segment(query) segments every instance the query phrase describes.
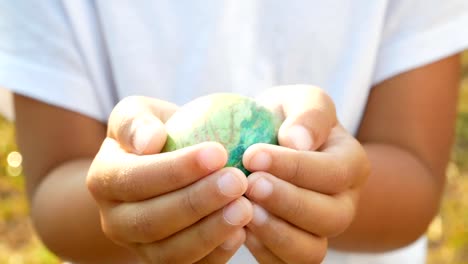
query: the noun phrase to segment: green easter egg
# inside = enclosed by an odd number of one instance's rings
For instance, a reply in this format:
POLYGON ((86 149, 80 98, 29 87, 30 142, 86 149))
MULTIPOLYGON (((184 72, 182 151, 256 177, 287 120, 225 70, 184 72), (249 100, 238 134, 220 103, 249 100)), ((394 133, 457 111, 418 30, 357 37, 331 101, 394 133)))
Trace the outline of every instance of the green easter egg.
POLYGON ((278 144, 277 139, 278 130, 282 120, 279 116, 261 105, 251 98, 234 94, 221 93, 200 97, 181 107, 166 123, 166 128, 168 135, 163 152, 172 151, 199 143, 209 141, 215 141, 221 143, 226 149, 228 153, 228 161, 225 167, 236 167, 243 171, 246 175, 251 174, 244 167, 242 163, 242 157, 245 150, 254 143, 261 143, 278 144))

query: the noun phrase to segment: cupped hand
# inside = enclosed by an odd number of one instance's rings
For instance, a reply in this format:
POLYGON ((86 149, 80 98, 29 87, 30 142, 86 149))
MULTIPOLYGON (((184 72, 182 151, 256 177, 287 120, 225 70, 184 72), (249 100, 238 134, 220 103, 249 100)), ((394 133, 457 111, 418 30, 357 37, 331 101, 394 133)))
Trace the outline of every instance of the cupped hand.
POLYGON ((225 263, 245 241, 246 234, 243 227, 252 219, 252 205, 243 195, 247 189, 247 179, 241 171, 233 168, 223 168, 227 160, 226 150, 218 143, 208 142, 167 153, 160 153, 166 139, 164 124, 177 109, 175 105, 159 100, 142 97, 129 97, 120 102, 113 111, 108 122, 108 136, 94 160, 88 173, 87 184, 100 209, 102 229, 110 239, 133 250, 147 263, 225 263))
POLYGON ((364 150, 357 140, 342 127, 337 120, 333 102, 320 88, 302 85, 273 87, 260 98, 263 103, 284 117, 278 136, 280 146, 257 144, 250 147, 244 155, 243 162, 246 168, 253 172, 248 178, 248 188, 246 195, 253 204, 254 216, 248 227, 246 245, 260 263, 321 263, 327 251, 327 238, 337 236, 349 226, 354 217, 361 187, 365 182, 370 170, 368 160, 364 150))

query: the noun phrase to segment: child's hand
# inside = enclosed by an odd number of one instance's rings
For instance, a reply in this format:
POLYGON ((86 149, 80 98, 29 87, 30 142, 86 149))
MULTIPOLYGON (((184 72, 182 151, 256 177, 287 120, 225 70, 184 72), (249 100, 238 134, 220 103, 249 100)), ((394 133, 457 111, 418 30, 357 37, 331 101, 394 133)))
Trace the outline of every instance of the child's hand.
POLYGON ((335 236, 344 231, 352 222, 356 209, 360 188, 364 183, 369 173, 369 163, 362 147, 337 121, 334 105, 330 98, 317 88, 306 86, 285 86, 271 89, 262 99, 271 108, 283 113, 285 118, 278 135, 280 146, 261 144, 251 146, 244 155, 243 162, 247 169, 254 172, 248 177, 249 187, 246 195, 254 205, 254 218, 248 225, 246 245, 260 263, 320 263, 326 254, 328 237, 335 236))
POLYGON ((245 240, 245 232, 243 228, 252 218, 252 207, 250 202, 242 196, 247 188, 247 179, 241 171, 233 168, 222 169, 227 160, 227 154, 224 148, 217 143, 209 142, 168 153, 160 153, 166 139, 166 134, 163 123, 170 117, 177 107, 166 102, 140 97, 132 97, 119 103, 111 114, 108 126, 108 137, 104 142, 90 169, 87 181, 88 187, 100 207, 102 228, 105 234, 115 242, 133 249, 142 259, 150 263, 193 263, 199 261, 205 263, 225 263, 235 252, 245 240))

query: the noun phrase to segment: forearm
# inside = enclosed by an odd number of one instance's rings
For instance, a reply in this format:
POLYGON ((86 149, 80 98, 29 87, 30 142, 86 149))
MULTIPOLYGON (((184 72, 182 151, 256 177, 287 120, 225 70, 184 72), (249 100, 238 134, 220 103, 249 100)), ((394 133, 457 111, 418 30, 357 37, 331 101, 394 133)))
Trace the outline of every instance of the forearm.
POLYGON ((118 246, 106 238, 101 230, 98 209, 86 187, 85 180, 91 161, 87 160, 75 160, 61 165, 49 173, 37 188, 31 198, 31 213, 34 225, 43 242, 54 252, 62 258, 79 263, 135 263, 135 257, 126 249, 118 246))
POLYGON ((363 187, 355 220, 346 232, 337 237, 330 240, 331 247, 343 250, 376 252, 393 249, 406 245, 420 237, 424 232, 438 210, 439 200, 444 184, 431 175, 431 171, 419 160, 413 155, 403 150, 389 145, 377 144, 363 144, 370 160, 372 169, 367 184, 363 187))

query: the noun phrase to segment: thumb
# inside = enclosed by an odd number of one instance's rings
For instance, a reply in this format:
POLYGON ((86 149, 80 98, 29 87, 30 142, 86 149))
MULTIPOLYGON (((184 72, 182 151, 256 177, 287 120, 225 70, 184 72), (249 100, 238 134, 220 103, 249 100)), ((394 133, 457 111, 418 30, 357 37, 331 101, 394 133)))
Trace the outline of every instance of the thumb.
MULTIPOLYGON (((167 134, 163 123, 157 118, 148 114, 144 114, 135 118, 134 117, 129 129, 125 132, 129 133, 129 142, 132 147, 135 154, 152 154, 161 152, 162 149, 166 142, 167 134)), ((122 146, 128 142, 120 142, 122 146)))
POLYGON ((119 102, 113 110, 109 118, 108 125, 108 137, 117 141, 121 147, 128 152, 140 155, 145 154, 153 154, 161 152, 167 137, 167 133, 163 122, 167 120, 178 107, 174 105, 160 100, 137 96, 133 96, 126 98, 119 102))
POLYGON ((278 132, 278 140, 280 145, 298 150, 317 150, 324 144, 328 137, 332 128, 337 124, 336 113, 334 104, 331 98, 321 89, 317 87, 308 85, 290 85, 286 86, 278 86, 273 88, 265 95, 261 98, 263 103, 272 109, 279 108, 284 117, 284 121, 281 125, 278 132))

